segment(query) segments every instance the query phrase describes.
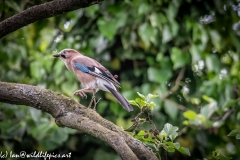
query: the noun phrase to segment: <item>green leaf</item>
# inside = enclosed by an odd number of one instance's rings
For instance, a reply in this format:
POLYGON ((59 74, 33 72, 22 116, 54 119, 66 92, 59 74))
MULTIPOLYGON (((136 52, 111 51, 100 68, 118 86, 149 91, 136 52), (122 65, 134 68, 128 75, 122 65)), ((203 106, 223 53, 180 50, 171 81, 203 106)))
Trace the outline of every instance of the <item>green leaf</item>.
POLYGON ((212 156, 215 157, 219 156, 220 155, 220 151, 221 150, 217 149, 216 150, 212 152, 212 156))
POLYGON ((152 134, 150 132, 148 138, 145 138, 145 141, 150 142, 152 142, 149 144, 154 143, 158 140, 152 138, 152 134))
POLYGON ((220 69, 220 63, 219 58, 215 55, 208 55, 206 58, 206 65, 208 69, 208 72, 212 72, 219 73, 220 69))
POLYGON ((147 133, 143 130, 140 130, 137 135, 141 136, 146 134, 147 133))
POLYGON ((240 129, 235 129, 231 131, 228 135, 229 136, 237 136, 235 135, 240 134, 240 129))
POLYGON ((44 148, 44 150, 48 150, 48 151, 56 149, 59 145, 60 144, 56 143, 53 141, 52 140, 50 137, 47 137, 45 138, 39 142, 41 148, 44 148))
POLYGON ((155 27, 160 27, 161 25, 161 19, 160 14, 158 14, 154 12, 150 15, 150 17, 149 18, 152 26, 155 27))
POLYGON ((136 102, 137 101, 131 100, 127 101, 132 105, 139 106, 136 102))
POLYGON ((68 133, 64 132, 66 131, 62 129, 64 128, 56 128, 58 129, 54 130, 53 134, 52 132, 51 135, 49 137, 52 142, 54 142, 54 143, 59 145, 66 141, 68 138, 68 133))
POLYGON ((144 95, 138 92, 137 91, 138 96, 144 100, 146 99, 144 95))
POLYGON ((178 135, 178 133, 177 132, 173 132, 170 136, 169 134, 169 138, 173 141, 178 135))
POLYGON ((166 151, 171 152, 175 152, 175 151, 174 147, 168 146, 167 147, 163 147, 166 151))
POLYGON ((179 128, 171 125, 172 124, 166 123, 164 126, 163 131, 167 134, 165 135, 169 136, 172 141, 177 137, 178 133, 176 132, 178 129, 179 128))
POLYGON ((62 128, 63 132, 67 133, 68 134, 73 134, 77 133, 77 130, 75 129, 64 127, 66 128, 62 128))
POLYGON ((164 137, 161 133, 163 132, 160 132, 158 136, 157 134, 157 138, 162 141, 164 137))
POLYGON ((152 139, 152 134, 148 132, 145 132, 144 130, 140 130, 142 131, 138 131, 140 132, 135 136, 134 137, 142 141, 147 144, 152 145, 155 141, 156 143, 156 139, 152 139), (147 137, 143 137, 146 135, 149 135, 147 137))
MULTIPOLYGON (((93 155, 91 156, 93 156, 92 160, 98 160, 100 156, 102 158, 100 159, 107 160, 115 160, 119 159, 119 156, 113 153, 108 151, 101 148, 97 148, 99 149, 96 149, 93 155)), ((95 6, 94 4, 93 6, 95 6)))
POLYGON ((31 131, 32 136, 37 140, 40 141, 44 139, 47 135, 48 131, 52 128, 51 127, 48 123, 44 123, 39 125, 31 131))
POLYGON ((150 12, 148 11, 152 8, 151 7, 149 4, 142 2, 144 3, 141 3, 138 9, 138 13, 139 15, 146 14, 148 12, 150 12))
POLYGON ((88 13, 89 15, 94 16, 95 14, 99 9, 99 5, 95 4, 97 5, 93 5, 89 7, 85 8, 85 9, 88 13))
POLYGON ((237 111, 236 118, 239 122, 240 118, 240 110, 238 113, 237 111))
POLYGON ((167 144, 169 146, 174 147, 174 146, 173 142, 165 142, 165 144, 167 144))
POLYGON ((148 106, 149 106, 151 110, 154 110, 154 107, 157 105, 153 102, 150 102, 148 106))
POLYGON ((159 96, 160 95, 154 94, 150 94, 150 92, 147 96, 146 100, 147 98, 147 102, 148 101, 153 98, 155 98, 159 96))
POLYGON ((183 123, 185 125, 189 125, 191 123, 187 120, 184 120, 183 123))
POLYGON ((220 128, 224 123, 224 121, 220 120, 219 121, 215 121, 213 124, 213 127, 218 128, 220 128))
POLYGON ((218 34, 220 33, 215 30, 210 30, 210 33, 209 31, 212 42, 213 43, 215 48, 217 49, 221 49, 221 36, 218 34))
MULTIPOLYGON (((27 123, 23 122, 20 123, 16 121, 12 123, 8 123, 8 124, 12 124, 13 125, 9 126, 10 127, 5 130, 6 135, 2 134, 0 135, 3 137, 8 138, 15 139, 19 141, 21 141, 22 138, 26 130, 26 124, 27 123)), ((2 126, 1 129, 2 131, 2 126)))
POLYGON ((5 2, 7 5, 8 6, 11 8, 12 8, 17 11, 20 12, 21 10, 19 6, 16 2, 12 1, 7 1, 5 2))
POLYGON ((222 108, 225 109, 223 108, 228 108, 232 106, 237 103, 238 103, 238 100, 231 99, 227 101, 223 104, 222 108))
POLYGON ((70 81, 66 81, 66 82, 61 84, 61 88, 62 92, 63 92, 68 95, 72 95, 72 91, 76 89, 77 87, 77 83, 74 83, 74 84, 70 81))
POLYGON ((116 33, 118 28, 117 24, 116 26, 117 20, 115 19, 107 19, 109 20, 102 19, 98 19, 97 24, 100 31, 104 36, 110 40, 112 40, 116 33))
POLYGON ((214 101, 216 101, 212 98, 207 96, 208 95, 204 95, 202 96, 204 100, 210 103, 214 101))
POLYGON ((171 69, 164 68, 162 69, 158 69, 153 67, 149 67, 147 72, 148 74, 148 79, 153 82, 162 83, 160 84, 165 84, 172 75, 172 73, 171 69))
POLYGON ((177 104, 173 102, 167 100, 165 101, 164 102, 164 108, 165 112, 169 115, 171 119, 175 120, 177 118, 178 110, 177 104))
POLYGON ((62 77, 63 73, 63 69, 65 69, 64 63, 62 63, 59 59, 55 64, 53 68, 51 69, 54 70, 54 73, 53 73, 55 77, 60 77, 56 79, 55 78, 55 82, 58 86, 63 80, 63 75, 62 77))
POLYGON ((180 148, 180 144, 177 142, 175 143, 173 143, 175 148, 178 149, 180 148))
POLYGON ((215 159, 224 160, 228 160, 232 159, 232 158, 224 156, 225 155, 222 155, 219 149, 216 149, 216 150, 212 152, 212 157, 215 159))
POLYGON ((165 142, 166 144, 177 149, 181 148, 180 147, 180 145, 177 141, 177 143, 169 142, 165 142))
POLYGON ((175 19, 176 16, 178 12, 178 6, 176 4, 178 3, 170 3, 167 9, 165 9, 165 12, 167 17, 169 21, 173 21, 171 20, 175 19))
POLYGON ((221 154, 219 157, 220 160, 231 160, 233 158, 229 157, 226 157, 221 154))
POLYGON ((236 137, 236 139, 240 139, 240 134, 237 134, 236 137))
POLYGON ((200 111, 201 114, 208 119, 212 116, 212 115, 217 109, 217 102, 216 101, 212 101, 212 102, 202 107, 200 111))
POLYGON ((177 149, 178 151, 186 155, 191 156, 190 152, 188 148, 180 147, 181 148, 177 149))
POLYGON ((187 112, 186 110, 183 114, 184 117, 190 120, 192 120, 196 119, 197 114, 196 113, 196 112, 189 110, 187 112))
POLYGON ((173 68, 176 69, 180 68, 184 66, 189 63, 190 59, 190 57, 188 53, 186 52, 184 52, 178 48, 174 47, 173 46, 171 53, 171 59, 174 65, 173 68))
POLYGON ((138 30, 138 33, 144 43, 147 49, 148 48, 150 47, 150 43, 151 41, 154 42, 155 40, 156 30, 148 23, 144 23, 142 24, 141 24, 138 30))
POLYGON ((173 37, 176 37, 178 35, 179 29, 179 24, 176 20, 172 20, 170 23, 172 34, 173 37))
POLYGON ((32 77, 33 77, 37 80, 40 80, 41 79, 43 74, 44 74, 44 71, 42 65, 39 61, 35 61, 31 63, 30 64, 30 69, 32 77))
POLYGON ((140 106, 141 107, 147 106, 147 103, 143 100, 140 98, 136 98, 136 100, 135 100, 140 106))
POLYGON ((39 122, 40 118, 41 114, 42 116, 42 111, 38 110, 34 108, 29 108, 32 119, 34 120, 36 124, 39 122))
POLYGON ((162 33, 163 34, 162 37, 163 35, 162 42, 164 44, 172 40, 172 34, 170 29, 168 25, 164 25, 162 33))
POLYGON ((201 60, 202 58, 201 53, 202 53, 197 45, 193 44, 192 44, 189 50, 190 53, 192 58, 192 63, 194 64, 201 60))

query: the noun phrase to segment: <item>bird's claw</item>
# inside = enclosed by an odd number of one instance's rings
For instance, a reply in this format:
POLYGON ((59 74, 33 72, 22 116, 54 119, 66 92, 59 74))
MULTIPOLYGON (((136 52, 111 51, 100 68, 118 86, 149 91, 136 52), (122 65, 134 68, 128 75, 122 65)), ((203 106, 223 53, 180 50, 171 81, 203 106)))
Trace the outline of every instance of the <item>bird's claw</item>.
POLYGON ((78 95, 78 94, 82 97, 86 99, 87 97, 86 93, 83 92, 83 91, 77 90, 79 91, 76 91, 72 94, 74 95, 78 95))

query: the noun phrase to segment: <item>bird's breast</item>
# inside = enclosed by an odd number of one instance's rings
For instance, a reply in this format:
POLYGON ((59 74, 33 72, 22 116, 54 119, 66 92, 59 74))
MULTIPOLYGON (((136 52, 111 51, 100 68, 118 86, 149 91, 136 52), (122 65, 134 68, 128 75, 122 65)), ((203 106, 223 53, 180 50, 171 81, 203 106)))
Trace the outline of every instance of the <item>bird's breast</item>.
POLYGON ((86 88, 88 86, 94 86, 96 79, 97 78, 93 76, 88 74, 81 71, 75 70, 73 70, 78 79, 81 83, 83 86, 84 87, 86 88))

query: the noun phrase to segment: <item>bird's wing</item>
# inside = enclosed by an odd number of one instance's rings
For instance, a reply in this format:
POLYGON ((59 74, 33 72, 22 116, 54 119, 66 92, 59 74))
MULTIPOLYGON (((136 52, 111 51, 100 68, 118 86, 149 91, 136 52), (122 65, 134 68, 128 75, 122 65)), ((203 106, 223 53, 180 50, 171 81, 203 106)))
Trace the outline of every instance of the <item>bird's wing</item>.
POLYGON ((113 83, 115 86, 120 88, 120 84, 109 71, 98 62, 95 60, 85 56, 80 56, 78 57, 77 57, 72 60, 72 64, 76 69, 80 70, 85 73, 89 74, 93 76, 98 77, 109 82, 113 83))

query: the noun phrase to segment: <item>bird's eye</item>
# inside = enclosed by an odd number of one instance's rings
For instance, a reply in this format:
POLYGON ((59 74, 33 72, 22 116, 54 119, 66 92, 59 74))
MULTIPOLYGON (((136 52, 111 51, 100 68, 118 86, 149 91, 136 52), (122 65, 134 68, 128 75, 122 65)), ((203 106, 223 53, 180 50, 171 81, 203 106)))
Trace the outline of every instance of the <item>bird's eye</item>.
POLYGON ((65 59, 66 59, 66 56, 62 54, 61 57, 65 59))

